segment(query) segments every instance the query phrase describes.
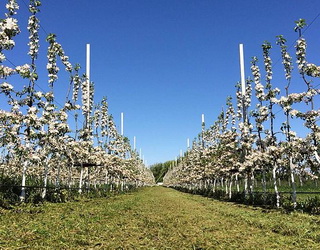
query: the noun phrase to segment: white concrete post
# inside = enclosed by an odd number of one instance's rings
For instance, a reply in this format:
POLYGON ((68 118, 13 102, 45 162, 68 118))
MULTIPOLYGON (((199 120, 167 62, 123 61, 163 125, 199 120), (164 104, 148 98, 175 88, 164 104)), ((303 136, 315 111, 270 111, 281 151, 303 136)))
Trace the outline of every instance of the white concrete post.
POLYGON ((87 84, 88 82, 87 87, 88 98, 87 105, 87 118, 86 116, 87 122, 87 128, 89 127, 88 125, 89 123, 90 113, 89 109, 90 105, 90 44, 87 44, 86 47, 86 70, 87 84))
POLYGON ((244 61, 244 55, 243 44, 239 44, 240 61, 240 69, 241 79, 242 95, 244 96, 246 92, 245 83, 245 78, 244 61))
POLYGON ((124 115, 122 111, 121 113, 121 134, 123 137, 124 133, 124 115))

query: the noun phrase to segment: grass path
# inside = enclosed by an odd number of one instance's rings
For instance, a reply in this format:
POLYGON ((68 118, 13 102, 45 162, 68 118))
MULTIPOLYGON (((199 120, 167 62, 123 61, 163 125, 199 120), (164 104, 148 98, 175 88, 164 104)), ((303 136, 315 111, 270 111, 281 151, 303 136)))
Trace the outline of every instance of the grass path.
POLYGON ((61 204, 48 204, 35 208, 25 208, 13 211, 0 211, 0 249, 12 249, 16 248, 35 249, 237 249, 320 249, 320 217, 296 213, 286 214, 276 211, 271 211, 229 203, 221 202, 180 192, 162 187, 143 188, 136 192, 117 196, 109 199, 97 199, 61 204))

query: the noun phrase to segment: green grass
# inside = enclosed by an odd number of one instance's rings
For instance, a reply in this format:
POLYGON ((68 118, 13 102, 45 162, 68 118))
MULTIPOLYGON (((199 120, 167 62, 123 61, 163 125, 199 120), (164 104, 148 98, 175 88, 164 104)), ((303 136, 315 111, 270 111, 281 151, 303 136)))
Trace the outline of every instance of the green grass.
POLYGON ((236 249, 320 249, 320 217, 297 213, 286 214, 275 210, 268 210, 218 201, 161 187, 152 187, 106 199, 95 199, 59 204, 47 203, 38 207, 25 206, 11 210, 0 210, 0 249, 24 248, 29 249, 236 249))

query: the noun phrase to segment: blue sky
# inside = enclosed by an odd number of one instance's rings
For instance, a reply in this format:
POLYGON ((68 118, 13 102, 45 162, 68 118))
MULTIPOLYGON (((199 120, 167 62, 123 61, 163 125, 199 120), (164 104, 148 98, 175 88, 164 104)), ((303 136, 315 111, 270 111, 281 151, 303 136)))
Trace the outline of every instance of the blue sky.
MULTIPOLYGON (((125 135, 133 142, 133 136, 137 137, 137 149, 142 148, 142 153, 149 164, 174 159, 179 153, 181 148, 185 152, 187 138, 193 139, 201 131, 201 113, 205 114, 207 127, 213 123, 224 105, 227 95, 235 96, 235 85, 240 78, 239 73, 238 44, 243 42, 245 53, 246 75, 250 76, 250 57, 257 56, 262 61, 261 45, 266 39, 275 45, 271 55, 274 63, 280 58, 279 48, 275 44, 275 36, 282 34, 287 38, 289 47, 298 36, 293 30, 295 20, 305 18, 309 24, 320 12, 320 1, 276 0, 225 1, 209 0, 85 0, 56 0, 44 1, 39 16, 42 26, 47 33, 55 33, 73 63, 80 63, 85 72, 85 51, 86 43, 91 43, 91 80, 95 82, 96 90, 95 100, 100 101, 104 95, 108 97, 109 109, 115 118, 116 123, 120 126, 120 113, 124 112, 125 135)), ((22 1, 18 0, 20 7, 18 17, 22 32, 17 39, 17 48, 8 54, 8 58, 17 65, 28 62, 26 39, 27 8, 22 1)), ((308 60, 317 63, 320 46, 320 16, 313 23, 304 34, 308 43, 308 60)), ((42 47, 39 61, 43 75, 38 84, 46 88, 45 68, 46 44, 45 40, 46 34, 41 30, 42 47)), ((285 81, 281 62, 277 62, 274 69, 275 73, 273 84, 284 92, 285 81)), ((62 73, 55 87, 58 100, 66 93, 68 76, 62 73)), ((295 77, 292 83, 292 92, 306 89, 300 78, 295 77)), ((294 47, 289 50, 294 56, 294 47)), ((3 3, 1 9, 4 14, 3 3)))

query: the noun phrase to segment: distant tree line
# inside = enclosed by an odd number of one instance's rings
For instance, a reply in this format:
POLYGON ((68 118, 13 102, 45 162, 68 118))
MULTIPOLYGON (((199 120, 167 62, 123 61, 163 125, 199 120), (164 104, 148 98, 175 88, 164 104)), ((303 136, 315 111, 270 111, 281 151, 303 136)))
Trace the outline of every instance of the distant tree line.
POLYGON ((157 163, 150 166, 150 170, 151 170, 154 176, 156 183, 163 182, 163 177, 165 176, 169 169, 173 167, 175 163, 175 161, 166 161, 168 162, 161 163, 157 163))

